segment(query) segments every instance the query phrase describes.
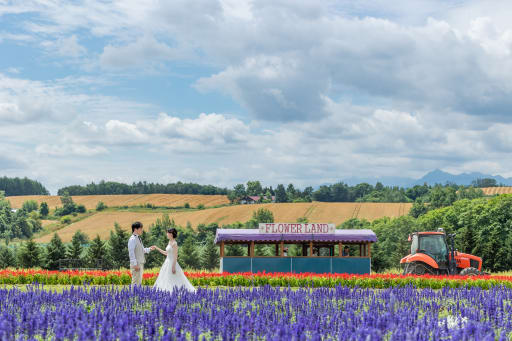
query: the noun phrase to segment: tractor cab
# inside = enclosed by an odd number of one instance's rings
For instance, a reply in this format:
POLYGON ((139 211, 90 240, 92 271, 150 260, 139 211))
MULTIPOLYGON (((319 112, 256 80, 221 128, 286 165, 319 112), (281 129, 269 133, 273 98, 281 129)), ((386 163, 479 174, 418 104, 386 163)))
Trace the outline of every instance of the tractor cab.
POLYGON ((449 258, 450 260, 446 239, 446 235, 442 232, 425 232, 421 233, 415 233, 410 236, 411 246, 411 255, 414 255, 418 253, 422 253, 427 255, 431 257, 439 266, 445 269, 448 268, 449 258))
POLYGON ((454 247, 454 238, 455 234, 448 235, 450 242, 450 248, 445 237, 447 237, 442 228, 435 232, 416 232, 410 235, 408 240, 411 242, 411 253, 407 256, 401 259, 400 263, 405 265, 403 274, 418 274, 416 275, 429 274, 435 275, 444 274, 477 275, 481 274, 482 262, 481 258, 473 255, 457 252, 454 247))

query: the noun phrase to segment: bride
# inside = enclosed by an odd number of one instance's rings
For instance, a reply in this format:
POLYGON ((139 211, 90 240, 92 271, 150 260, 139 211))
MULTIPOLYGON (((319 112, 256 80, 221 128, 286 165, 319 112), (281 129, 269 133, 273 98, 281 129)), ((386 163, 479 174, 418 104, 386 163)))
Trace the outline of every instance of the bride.
POLYGON ((177 231, 174 227, 167 230, 167 235, 169 242, 165 250, 165 251, 157 247, 156 248, 159 252, 166 256, 166 258, 161 268, 158 276, 153 287, 154 288, 171 292, 175 289, 183 287, 189 291, 195 292, 196 290, 186 277, 177 260, 178 252, 178 246, 176 241, 177 231))

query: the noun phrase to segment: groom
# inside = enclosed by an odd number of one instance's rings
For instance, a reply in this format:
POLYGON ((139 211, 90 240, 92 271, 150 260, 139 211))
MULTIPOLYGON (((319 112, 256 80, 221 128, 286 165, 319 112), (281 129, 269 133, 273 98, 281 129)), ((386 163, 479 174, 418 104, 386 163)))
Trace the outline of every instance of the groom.
POLYGON ((132 225, 132 235, 129 239, 128 244, 128 249, 130 261, 130 266, 132 277, 132 285, 142 285, 142 277, 145 260, 144 254, 149 252, 155 249, 155 246, 151 246, 150 248, 144 248, 142 241, 140 237, 143 231, 143 224, 140 222, 134 222, 132 225))

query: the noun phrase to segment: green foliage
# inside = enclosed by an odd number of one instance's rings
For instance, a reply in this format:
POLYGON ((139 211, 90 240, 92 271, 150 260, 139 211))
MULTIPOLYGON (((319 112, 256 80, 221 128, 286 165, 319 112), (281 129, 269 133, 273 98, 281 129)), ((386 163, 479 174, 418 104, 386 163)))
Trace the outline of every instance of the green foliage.
POLYGON ((200 269, 200 261, 197 249, 194 242, 195 242, 193 238, 187 238, 179 249, 179 255, 180 265, 186 268, 196 269, 200 269))
POLYGON ((244 185, 242 184, 238 184, 234 186, 233 190, 231 190, 228 194, 228 198, 232 204, 240 201, 241 199, 247 195, 247 193, 244 185))
POLYGON ((417 199, 414 203, 409 212, 409 215, 415 218, 417 218, 422 215, 428 212, 428 208, 426 204, 420 199, 417 199))
POLYGON ((99 201, 96 206, 96 211, 102 211, 107 208, 107 205, 101 201, 99 201))
POLYGON ((372 271, 381 271, 389 268, 398 266, 400 259, 410 253, 410 244, 408 241, 408 235, 417 230, 416 226, 416 222, 414 218, 407 216, 403 216, 395 219, 385 218, 378 219, 372 222, 370 228, 374 231, 377 236, 378 242, 373 244, 372 249, 372 271))
POLYGON ((200 203, 202 204, 198 204, 197 209, 201 210, 205 208, 204 204, 200 203))
POLYGON ((449 206, 453 204, 457 199, 456 188, 450 186, 446 187, 441 186, 437 185, 430 191, 429 200, 430 208, 433 209, 449 206))
POLYGON ((78 231, 73 235, 71 243, 68 247, 67 252, 67 258, 71 259, 80 260, 82 259, 83 248, 82 243, 83 239, 83 235, 84 234, 79 231, 78 231))
POLYGON ((10 248, 6 246, 2 246, 1 248, 0 246, 0 269, 4 269, 8 267, 15 267, 16 265, 16 260, 15 256, 13 252, 10 248))
POLYGON ((190 205, 187 201, 184 205, 184 208, 188 208, 186 209, 190 208, 190 205))
POLYGON ((252 220, 253 219, 257 221, 257 223, 272 223, 274 222, 274 218, 273 214, 270 210, 263 208, 261 208, 253 212, 252 220))
POLYGON ((49 270, 57 270, 59 267, 59 260, 66 259, 66 248, 62 241, 60 237, 55 233, 50 242, 46 247, 45 261, 42 267, 49 270))
POLYGON ((225 248, 225 252, 226 256, 240 256, 247 255, 247 251, 244 251, 244 248, 239 244, 233 244, 231 245, 226 245, 225 248))
POLYGON ((106 248, 104 243, 98 234, 92 241, 86 252, 85 261, 86 266, 93 268, 95 268, 101 265, 103 267, 108 267, 108 257, 106 248))
POLYGON ((72 238, 76 238, 79 241, 81 245, 85 245, 89 243, 89 236, 81 231, 79 230, 77 231, 76 231, 72 238))
POLYGON ((113 268, 129 268, 129 258, 127 249, 129 234, 119 226, 116 222, 114 230, 110 232, 110 238, 108 242, 109 260, 112 264, 113 268))
MULTIPOLYGON (((157 219, 154 224, 150 226, 149 233, 143 232, 142 239, 144 246, 148 247, 154 244, 164 250, 168 244, 169 240, 166 233, 167 229, 172 228, 172 227, 177 228, 177 227, 174 221, 170 219, 168 214, 164 214, 161 218, 157 219)), ((146 267, 150 268, 155 267, 160 267, 165 259, 159 252, 151 252, 148 254, 146 254, 146 267)), ((181 237, 181 233, 178 233, 178 237, 181 237)))
POLYGON ((69 216, 63 216, 62 218, 61 216, 60 223, 63 224, 67 224, 71 223, 71 217, 69 216))
POLYGON ((276 191, 275 199, 276 203, 280 203, 287 202, 288 200, 285 189, 283 184, 278 184, 276 191))
POLYGON ((246 195, 251 196, 257 196, 261 194, 263 190, 260 181, 249 181, 248 180, 247 185, 246 195))
POLYGON ((200 242, 206 241, 209 237, 213 238, 215 237, 218 226, 218 224, 216 223, 210 223, 209 225, 201 224, 198 225, 197 230, 198 234, 196 239, 200 242))
POLYGON ((39 267, 41 264, 41 259, 42 253, 40 248, 31 237, 30 239, 25 242, 20 251, 18 255, 19 259, 19 265, 25 268, 39 267))
POLYGON ((87 211, 84 205, 82 204, 80 204, 76 206, 76 212, 79 213, 85 213, 87 211))
POLYGON ((42 217, 44 217, 48 216, 49 212, 49 208, 47 203, 46 202, 42 202, 40 206, 39 212, 42 217))
POLYGON ((9 201, 0 196, 0 238, 4 238, 7 242, 14 238, 30 238, 36 232, 40 231, 42 228, 41 222, 36 211, 29 214, 26 210, 22 209, 12 212, 9 201))
POLYGON ((260 208, 253 212, 253 214, 251 220, 250 220, 246 223, 246 227, 249 228, 258 228, 259 223, 272 223, 274 222, 274 218, 273 213, 269 210, 265 208, 260 208))
POLYGON ((55 214, 55 215, 59 216, 63 216, 71 214, 77 212, 77 206, 73 201, 71 197, 68 193, 66 193, 60 197, 63 206, 60 208, 56 209, 55 214))
POLYGON ((58 190, 58 195, 62 195, 67 192, 70 195, 102 195, 125 194, 150 194, 154 193, 171 194, 193 194, 216 195, 226 195, 229 191, 225 188, 221 188, 210 185, 202 185, 191 183, 184 183, 180 182, 167 184, 149 183, 145 181, 131 184, 131 185, 115 182, 107 182, 102 180, 97 184, 93 183, 83 186, 77 186, 77 185, 65 187, 58 190))
POLYGON ((49 191, 40 183, 36 181, 26 178, 14 178, 0 177, 0 191, 5 192, 5 196, 10 196, 33 195, 50 195, 49 191))
POLYGON ((476 187, 482 188, 487 187, 494 187, 498 186, 497 180, 492 178, 478 178, 480 179, 473 180, 472 183, 473 186, 476 187))
POLYGON ((33 200, 27 200, 29 201, 25 201, 22 206, 22 209, 28 213, 32 212, 33 211, 37 211, 39 207, 37 201, 33 200))
POLYGON ((219 266, 219 262, 220 258, 217 245, 215 245, 213 236, 209 236, 206 240, 205 246, 202 253, 200 261, 201 261, 201 268, 209 270, 217 269, 219 266))

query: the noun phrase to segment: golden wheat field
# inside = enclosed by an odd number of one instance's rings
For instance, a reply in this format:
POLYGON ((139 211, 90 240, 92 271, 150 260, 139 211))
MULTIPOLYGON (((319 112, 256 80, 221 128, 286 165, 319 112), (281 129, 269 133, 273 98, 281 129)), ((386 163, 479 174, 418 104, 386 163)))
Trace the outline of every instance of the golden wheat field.
MULTIPOLYGON (((188 203, 193 207, 197 207, 197 205, 202 204, 206 207, 227 204, 230 202, 225 195, 197 195, 175 194, 136 194, 132 195, 98 195, 72 196, 73 201, 78 204, 82 204, 88 209, 94 209, 99 201, 101 201, 110 207, 117 206, 135 206, 143 204, 151 204, 157 206, 178 207, 188 203)), ((59 196, 13 196, 6 199, 10 201, 12 208, 21 208, 24 202, 28 200, 35 200, 40 204, 45 201, 51 209, 62 206, 61 201, 59 196)))
POLYGON ((487 187, 485 188, 481 188, 485 196, 486 195, 490 195, 507 194, 511 194, 512 192, 512 187, 487 187))
MULTIPOLYGON (((408 203, 335 203, 314 202, 310 203, 291 203, 269 204, 240 205, 193 211, 176 212, 169 216, 179 225, 184 227, 189 221, 194 228, 201 223, 208 224, 214 222, 221 224, 228 224, 236 222, 245 222, 251 219, 253 212, 260 208, 266 208, 273 212, 275 222, 294 222, 301 217, 307 217, 309 222, 323 222, 340 224, 349 219, 354 218, 366 219, 371 221, 381 217, 396 217, 408 214, 412 204, 408 203)), ((76 231, 80 230, 92 238, 99 234, 102 239, 106 239, 116 222, 124 229, 129 231, 132 221, 141 221, 148 231, 150 225, 163 215, 159 213, 110 212, 101 212, 70 225, 57 232, 64 242, 69 242, 76 231)), ((35 240, 39 242, 49 242, 53 235, 45 235, 35 240)))

